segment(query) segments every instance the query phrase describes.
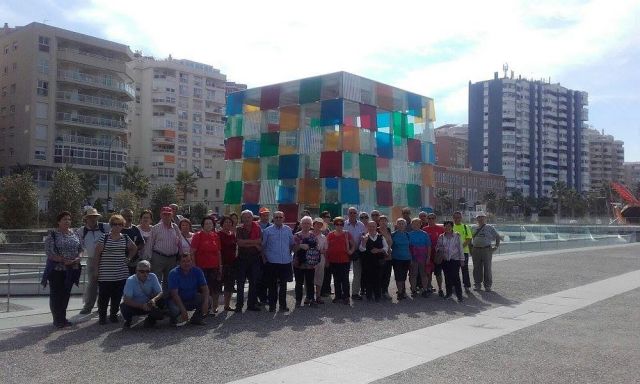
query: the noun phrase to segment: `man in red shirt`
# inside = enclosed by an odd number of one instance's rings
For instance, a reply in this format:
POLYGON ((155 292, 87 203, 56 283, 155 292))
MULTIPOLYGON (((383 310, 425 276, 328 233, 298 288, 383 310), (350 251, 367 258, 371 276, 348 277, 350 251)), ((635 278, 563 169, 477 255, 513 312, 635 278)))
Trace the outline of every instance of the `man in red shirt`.
POLYGON ((244 303, 244 284, 247 279, 249 282, 249 288, 247 305, 247 309, 251 311, 260 311, 257 301, 257 284, 259 277, 262 260, 262 239, 261 230, 259 224, 253 221, 253 214, 250 210, 246 210, 241 213, 240 219, 241 223, 237 228, 238 261, 237 282, 237 302, 235 311, 241 313, 244 303))
POLYGON ((444 233, 444 228, 436 224, 436 217, 435 213, 429 213, 427 216, 427 225, 421 229, 429 235, 431 242, 431 257, 426 266, 428 277, 428 288, 433 290, 432 281, 432 271, 436 277, 438 288, 438 295, 444 298, 444 293, 442 289, 442 264, 435 265, 433 262, 436 252, 436 247, 440 234, 444 233))

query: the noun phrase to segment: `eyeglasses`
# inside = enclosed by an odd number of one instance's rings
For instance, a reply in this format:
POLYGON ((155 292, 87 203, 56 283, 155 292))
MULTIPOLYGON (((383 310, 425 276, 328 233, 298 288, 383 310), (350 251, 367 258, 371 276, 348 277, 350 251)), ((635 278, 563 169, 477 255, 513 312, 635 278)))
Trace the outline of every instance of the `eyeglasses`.
POLYGON ((358 213, 356 212, 349 212, 349 215, 355 215, 358 213))
POLYGON ((150 270, 139 270, 136 272, 146 274, 150 273, 150 270))

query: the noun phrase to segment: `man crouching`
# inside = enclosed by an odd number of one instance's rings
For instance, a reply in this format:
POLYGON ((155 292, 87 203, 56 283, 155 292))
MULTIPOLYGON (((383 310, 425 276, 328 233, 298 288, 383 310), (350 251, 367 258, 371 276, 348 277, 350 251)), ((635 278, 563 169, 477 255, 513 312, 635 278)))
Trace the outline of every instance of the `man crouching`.
POLYGON ((144 327, 153 327, 157 320, 163 319, 163 311, 158 307, 162 307, 162 300, 163 294, 161 286, 156 275, 150 272, 151 267, 148 261, 144 260, 137 263, 136 268, 136 273, 127 279, 123 291, 124 301, 120 306, 121 313, 125 321, 123 328, 130 328, 133 316, 147 315, 144 322, 144 327))
POLYGON ((170 271, 168 287, 170 295, 168 302, 172 325, 182 325, 189 320, 187 310, 195 310, 190 320, 191 324, 200 325, 204 325, 203 317, 208 313, 209 305, 209 289, 203 272, 200 268, 193 266, 192 256, 189 254, 181 254, 179 265, 170 271))

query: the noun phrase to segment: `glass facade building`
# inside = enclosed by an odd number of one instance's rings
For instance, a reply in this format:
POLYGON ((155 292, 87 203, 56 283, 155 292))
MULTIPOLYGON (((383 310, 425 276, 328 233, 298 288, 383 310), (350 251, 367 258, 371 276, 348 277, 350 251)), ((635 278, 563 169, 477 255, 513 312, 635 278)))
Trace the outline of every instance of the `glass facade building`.
POLYGON ((368 211, 375 209, 394 217, 400 216, 400 210, 407 205, 417 211, 430 206, 434 177, 433 165, 435 161, 433 124, 435 115, 433 99, 344 72, 330 74, 240 91, 228 95, 225 132, 226 185, 224 199, 228 211, 247 209, 257 212, 260 207, 284 211, 286 221, 296 221, 304 208, 315 214, 324 210, 330 211, 332 216, 343 215, 349 206, 368 211))

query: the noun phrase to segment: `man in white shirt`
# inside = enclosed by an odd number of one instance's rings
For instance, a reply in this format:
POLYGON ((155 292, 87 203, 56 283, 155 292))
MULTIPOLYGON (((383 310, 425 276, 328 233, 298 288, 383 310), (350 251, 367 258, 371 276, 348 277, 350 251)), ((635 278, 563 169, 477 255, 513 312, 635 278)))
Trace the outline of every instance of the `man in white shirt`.
POLYGON ((77 229, 76 233, 80 241, 85 254, 87 256, 85 289, 83 297, 84 304, 80 314, 90 314, 97 300, 97 266, 95 256, 96 242, 101 238, 103 234, 110 232, 110 227, 108 223, 97 222, 101 216, 95 208, 91 207, 87 207, 83 219, 85 225, 77 229))

